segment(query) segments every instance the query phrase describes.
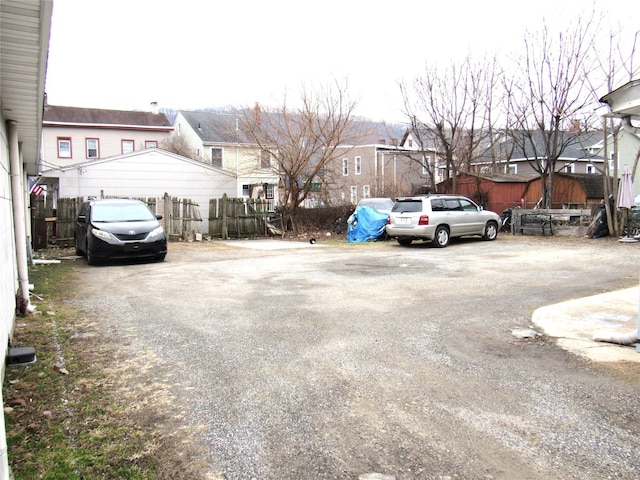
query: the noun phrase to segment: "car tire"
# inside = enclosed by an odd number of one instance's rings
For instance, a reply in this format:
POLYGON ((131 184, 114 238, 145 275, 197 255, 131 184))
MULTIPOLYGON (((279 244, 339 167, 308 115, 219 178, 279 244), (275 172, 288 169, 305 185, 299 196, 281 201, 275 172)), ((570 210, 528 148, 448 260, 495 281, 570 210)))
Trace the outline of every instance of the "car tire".
POLYGON ((97 264, 96 259, 91 253, 88 243, 86 245, 86 254, 87 264, 93 266, 97 264))
POLYGON ((398 238, 397 241, 401 246, 407 246, 411 245, 412 241, 412 239, 410 238, 398 238))
POLYGON ((450 234, 448 228, 444 226, 440 226, 436 228, 433 244, 439 248, 445 248, 449 243, 450 238, 450 234))
POLYGON ((491 221, 486 224, 484 233, 483 238, 488 241, 491 241, 496 239, 498 234, 498 226, 495 222, 491 222, 491 221))

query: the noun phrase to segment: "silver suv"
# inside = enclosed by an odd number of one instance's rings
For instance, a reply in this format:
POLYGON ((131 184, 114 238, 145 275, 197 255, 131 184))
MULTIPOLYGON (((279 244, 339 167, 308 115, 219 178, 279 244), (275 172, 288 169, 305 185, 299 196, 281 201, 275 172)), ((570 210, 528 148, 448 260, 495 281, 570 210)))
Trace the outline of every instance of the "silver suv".
POLYGON ((435 246, 444 248, 448 245, 450 238, 475 235, 481 236, 487 240, 496 240, 501 223, 499 215, 491 211, 487 211, 469 199, 460 195, 431 194, 419 196, 401 197, 397 198, 389 215, 386 230, 388 236, 396 239, 400 245, 406 246, 411 244, 413 240, 421 240, 432 241, 435 246))

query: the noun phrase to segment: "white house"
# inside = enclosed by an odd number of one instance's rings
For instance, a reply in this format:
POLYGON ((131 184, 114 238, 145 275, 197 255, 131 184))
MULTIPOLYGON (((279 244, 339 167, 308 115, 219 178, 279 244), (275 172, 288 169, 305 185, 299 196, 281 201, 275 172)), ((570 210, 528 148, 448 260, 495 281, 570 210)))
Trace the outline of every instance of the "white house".
POLYGON ((203 220, 202 233, 207 233, 208 227, 209 200, 226 194, 233 197, 236 190, 236 176, 222 169, 163 150, 154 148, 111 157, 99 160, 92 160, 42 172, 43 181, 47 186, 47 191, 52 191, 55 198, 74 197, 82 197, 86 199, 91 196, 98 198, 109 196, 134 197, 142 198, 153 197, 162 197, 166 192, 173 197, 189 199, 199 204, 200 215, 203 220))
POLYGON ((208 164, 216 166, 235 174, 237 179, 236 198, 261 198, 267 201, 271 210, 277 205, 279 176, 277 170, 277 164, 268 153, 260 149, 244 130, 241 119, 236 115, 206 112, 179 111, 173 123, 174 130, 172 135, 182 136, 186 144, 190 146, 190 156, 208 164))
POLYGON ((170 134, 173 128, 165 114, 157 112, 155 101, 151 106, 151 111, 130 111, 45 105, 43 116, 42 141, 42 165, 39 171, 71 165, 91 160, 96 160, 135 151, 158 147, 170 134))
MULTIPOLYGON (((13 334, 17 302, 23 307, 30 307, 29 300, 28 258, 27 251, 28 240, 27 175, 36 175, 39 157, 47 55, 51 26, 52 2, 41 0, 1 0, 0 5, 0 112, 0 250, 0 354, 2 359, 6 358, 8 345, 13 334)), ((4 415, 0 415, 0 479, 9 478, 9 470, 4 415)), ((0 380, 4 380, 4 360, 0 365, 0 380)))
MULTIPOLYGON (((617 158, 610 158, 610 162, 617 160, 618 173, 622 172, 625 165, 634 172, 640 155, 640 78, 631 81, 602 97, 599 102, 606 104, 604 116, 618 118, 622 124, 617 133, 617 158)), ((635 196, 640 195, 640 176, 636 175, 633 179, 635 196)), ((612 155, 614 151, 612 136, 608 136, 608 155, 612 155)))

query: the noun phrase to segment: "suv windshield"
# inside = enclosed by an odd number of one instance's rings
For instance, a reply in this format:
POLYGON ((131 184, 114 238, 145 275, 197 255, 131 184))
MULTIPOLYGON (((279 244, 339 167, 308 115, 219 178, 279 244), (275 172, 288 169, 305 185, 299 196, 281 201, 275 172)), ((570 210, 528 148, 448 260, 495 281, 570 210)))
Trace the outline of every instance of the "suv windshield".
POLYGON ((422 212, 422 200, 408 199, 410 200, 397 200, 392 209, 392 212, 409 213, 422 212))
POLYGON ((154 220, 156 218, 144 204, 128 203, 124 204, 115 204, 103 205, 97 204, 92 207, 92 220, 95 222, 123 222, 146 221, 154 220))

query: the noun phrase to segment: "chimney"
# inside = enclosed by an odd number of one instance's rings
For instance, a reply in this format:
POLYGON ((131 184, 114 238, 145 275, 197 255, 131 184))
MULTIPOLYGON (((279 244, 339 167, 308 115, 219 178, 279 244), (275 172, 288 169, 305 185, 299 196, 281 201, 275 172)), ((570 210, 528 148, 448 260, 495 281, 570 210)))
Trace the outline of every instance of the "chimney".
POLYGON ((570 132, 574 133, 578 133, 581 132, 582 128, 581 127, 581 121, 577 119, 573 119, 572 121, 571 119, 570 132))
POLYGON ((151 109, 151 113, 156 114, 160 113, 159 112, 158 102, 153 101, 150 105, 151 109))
POLYGON ((255 103, 253 114, 254 112, 254 120, 255 124, 259 127, 261 127, 261 110, 260 106, 258 102, 255 103))

